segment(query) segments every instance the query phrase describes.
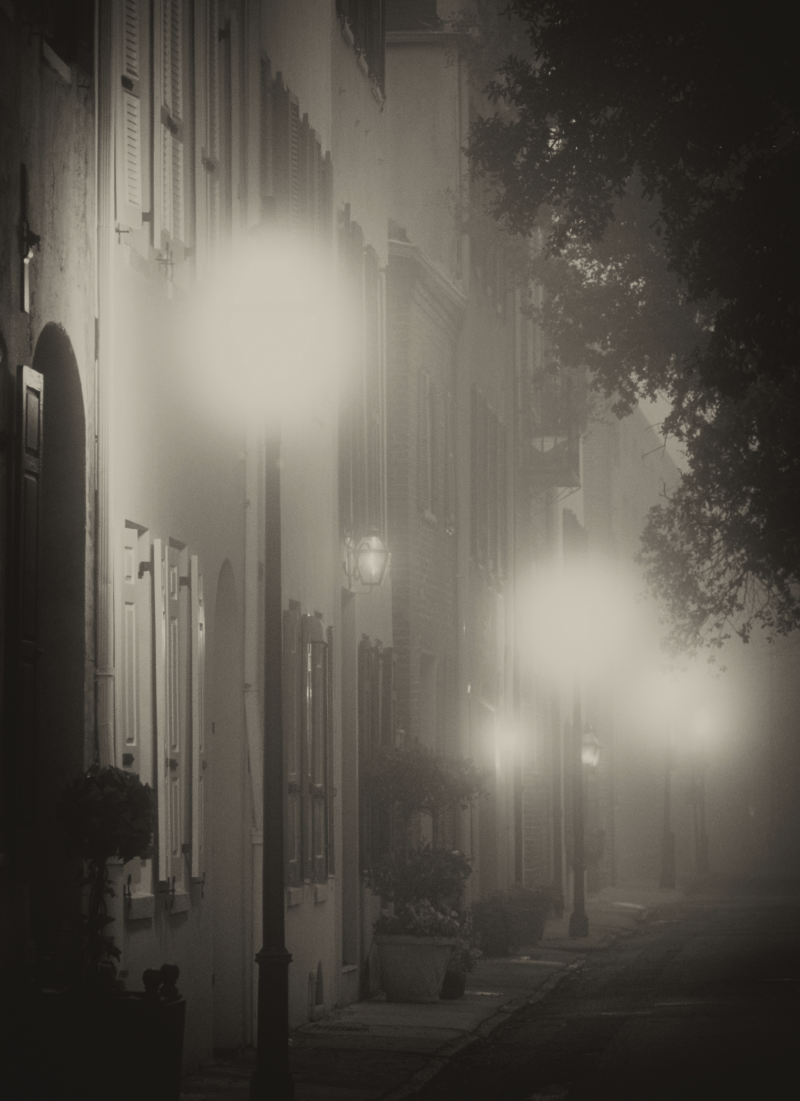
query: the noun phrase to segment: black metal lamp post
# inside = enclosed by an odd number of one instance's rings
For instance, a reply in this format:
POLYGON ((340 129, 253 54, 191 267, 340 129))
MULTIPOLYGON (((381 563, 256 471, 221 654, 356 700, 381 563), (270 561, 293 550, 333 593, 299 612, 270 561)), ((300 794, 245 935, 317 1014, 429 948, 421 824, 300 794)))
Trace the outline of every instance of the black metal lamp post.
POLYGON ((581 716, 580 687, 576 680, 573 691, 572 765, 573 785, 573 907, 569 923, 569 937, 587 937, 589 933, 588 918, 585 907, 585 774, 589 768, 595 768, 599 762, 600 745, 592 730, 584 731, 581 716))
POLYGON ((665 752, 664 795, 664 814, 661 871, 659 883, 661 888, 674 889, 676 885, 676 860, 675 837, 672 827, 671 814, 671 774, 674 767, 674 755, 671 737, 668 735, 665 752))
POLYGON ((255 957, 258 966, 257 1063, 250 1084, 250 1101, 293 1101, 295 1094, 289 1063, 289 1029, 288 1010, 290 954, 285 944, 283 764, 282 665, 282 595, 280 497, 280 430, 275 423, 267 433, 265 444, 264 518, 264 670, 263 693, 264 735, 263 773, 262 947, 255 957))

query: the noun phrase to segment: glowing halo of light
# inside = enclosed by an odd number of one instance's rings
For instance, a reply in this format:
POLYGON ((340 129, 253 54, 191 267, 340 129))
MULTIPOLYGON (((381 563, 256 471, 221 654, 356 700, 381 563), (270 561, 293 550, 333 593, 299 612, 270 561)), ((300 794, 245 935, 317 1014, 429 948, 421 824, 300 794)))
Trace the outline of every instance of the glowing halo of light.
POLYGON ((338 275, 334 252, 300 235, 273 230, 262 230, 245 238, 220 264, 195 296, 189 319, 196 384, 220 415, 252 410, 258 415, 270 412, 284 420, 303 419, 315 403, 333 404, 346 364, 353 358, 354 304, 338 275))

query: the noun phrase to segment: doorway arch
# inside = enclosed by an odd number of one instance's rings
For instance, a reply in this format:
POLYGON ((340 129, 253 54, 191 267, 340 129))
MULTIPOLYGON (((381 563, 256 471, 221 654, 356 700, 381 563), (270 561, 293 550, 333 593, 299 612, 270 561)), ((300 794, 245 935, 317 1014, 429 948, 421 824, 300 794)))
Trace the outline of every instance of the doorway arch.
POLYGON ((86 420, 80 372, 69 337, 60 325, 47 324, 37 340, 32 366, 43 377, 39 542, 38 553, 36 699, 35 709, 34 864, 36 872, 31 881, 33 934, 36 941, 52 935, 75 903, 72 864, 66 860, 57 843, 56 803, 60 785, 81 772, 89 756, 91 726, 87 688, 91 673, 87 668, 87 533, 86 420))

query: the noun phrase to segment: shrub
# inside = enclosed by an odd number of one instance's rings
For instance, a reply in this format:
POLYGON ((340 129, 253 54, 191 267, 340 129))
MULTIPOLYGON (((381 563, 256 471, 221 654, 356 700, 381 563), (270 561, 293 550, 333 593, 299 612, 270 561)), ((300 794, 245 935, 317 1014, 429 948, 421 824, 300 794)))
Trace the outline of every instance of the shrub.
POLYGON ((472 871, 470 860, 459 850, 452 851, 433 849, 429 844, 403 853, 393 853, 377 861, 365 874, 366 884, 380 896, 384 904, 393 903, 396 909, 427 898, 437 909, 448 909, 458 905, 467 879, 472 871))
POLYGON ((534 889, 514 887, 504 891, 498 891, 483 899, 476 900, 472 908, 472 920, 476 936, 483 952, 487 956, 506 957, 516 952, 523 946, 533 945, 539 942, 543 936, 545 920, 552 906, 552 895, 550 889, 534 889))

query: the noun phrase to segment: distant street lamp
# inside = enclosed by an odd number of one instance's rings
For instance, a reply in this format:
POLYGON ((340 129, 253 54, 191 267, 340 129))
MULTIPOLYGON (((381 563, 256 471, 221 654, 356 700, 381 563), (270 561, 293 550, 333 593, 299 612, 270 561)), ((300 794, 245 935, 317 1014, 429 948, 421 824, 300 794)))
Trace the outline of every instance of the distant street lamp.
POLYGON ((663 830, 661 871, 659 883, 660 887, 666 889, 674 889, 676 885, 676 859, 675 836, 672 829, 671 812, 671 776, 674 765, 674 753, 671 735, 669 730, 665 747, 664 792, 664 819, 663 830))
POLYGON ((573 908, 569 922, 569 937, 589 936, 588 917, 585 907, 585 830, 586 776, 588 771, 597 767, 600 755, 600 745, 591 727, 585 732, 582 727, 581 714, 580 687, 576 682, 573 698, 573 748, 572 771, 574 791, 573 804, 573 873, 574 877, 573 908))
POLYGON ((617 663, 621 653, 634 637, 636 619, 631 590, 620 573, 589 557, 579 538, 577 546, 558 569, 541 571, 532 580, 525 604, 532 663, 540 673, 548 673, 558 682, 572 684, 572 724, 564 761, 565 775, 572 787, 573 907, 569 924, 569 936, 576 937, 588 936, 588 919, 585 907, 585 774, 598 765, 600 745, 591 728, 584 730, 582 715, 582 694, 584 685, 600 682, 617 663))
POLYGON ((705 743, 712 729, 713 720, 709 711, 703 708, 696 713, 694 719, 694 730, 699 743, 695 751, 692 782, 692 798, 696 870, 698 875, 706 875, 709 871, 709 847, 706 823, 706 801, 705 778, 706 766, 705 743))

